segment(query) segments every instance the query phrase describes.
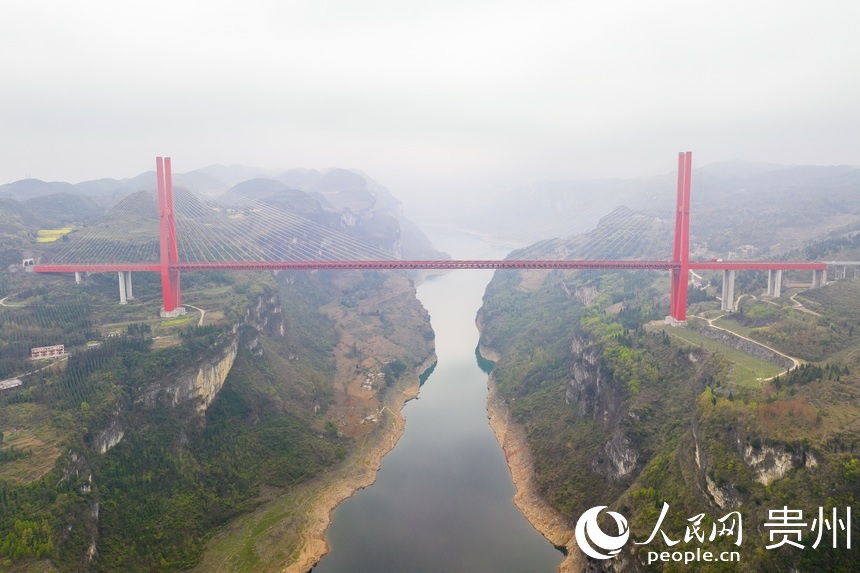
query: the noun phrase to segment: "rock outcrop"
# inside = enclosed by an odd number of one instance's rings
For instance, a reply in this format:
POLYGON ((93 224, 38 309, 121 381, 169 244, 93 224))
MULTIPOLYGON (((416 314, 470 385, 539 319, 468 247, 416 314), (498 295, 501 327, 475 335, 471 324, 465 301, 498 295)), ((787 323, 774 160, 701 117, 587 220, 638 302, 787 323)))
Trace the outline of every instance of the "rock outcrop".
POLYGON ((238 351, 239 337, 235 334, 230 334, 230 340, 219 350, 201 359, 197 364, 183 369, 153 383, 138 400, 149 407, 154 406, 159 396, 166 395, 174 407, 186 401, 194 400, 198 413, 204 413, 220 391, 231 369, 238 351))
POLYGON ((598 344, 592 344, 583 338, 578 336, 572 340, 571 351, 574 358, 569 380, 565 393, 565 402, 575 407, 579 417, 600 423, 610 438, 601 449, 601 453, 591 463, 592 470, 613 482, 631 475, 636 470, 640 455, 633 447, 629 438, 625 435, 620 423, 623 416, 626 393, 602 368, 602 347, 598 344))

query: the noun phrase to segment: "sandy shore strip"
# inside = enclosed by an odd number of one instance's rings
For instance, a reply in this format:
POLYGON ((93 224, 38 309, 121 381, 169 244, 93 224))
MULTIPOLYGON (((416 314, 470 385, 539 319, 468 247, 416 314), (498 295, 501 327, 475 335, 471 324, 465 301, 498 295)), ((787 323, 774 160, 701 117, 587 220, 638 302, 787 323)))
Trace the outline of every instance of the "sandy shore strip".
POLYGON ((435 352, 418 368, 413 376, 405 377, 393 387, 386 397, 383 411, 375 430, 356 439, 356 445, 341 464, 286 492, 274 489, 262 495, 267 498, 255 511, 238 518, 214 535, 208 544, 202 560, 193 571, 203 573, 249 573, 272 572, 307 573, 329 550, 325 537, 334 511, 338 505, 358 491, 373 484, 385 455, 393 449, 405 430, 405 419, 400 412, 407 401, 417 396, 419 391, 419 376, 436 361, 435 352))
POLYGON ((326 483, 317 494, 317 502, 312 507, 308 516, 309 521, 303 529, 301 536, 302 540, 298 555, 292 563, 283 569, 283 573, 307 573, 330 550, 324 536, 331 522, 333 513, 338 505, 360 490, 371 485, 375 482, 383 457, 393 449, 405 431, 405 419, 401 412, 407 401, 416 397, 419 391, 419 375, 436 362, 435 352, 420 368, 408 385, 395 394, 388 396, 385 402, 384 415, 380 418, 379 427, 366 437, 366 441, 357 448, 343 468, 330 473, 323 478, 326 483))
MULTIPOLYGON (((490 425, 504 452, 516 491, 514 502, 531 524, 553 545, 566 548, 567 556, 558 568, 561 573, 577 573, 585 570, 586 561, 576 545, 573 525, 540 495, 534 473, 533 459, 528 448, 525 430, 513 420, 509 410, 502 397, 498 394, 491 374, 488 380, 487 410, 490 425)), ((497 361, 500 355, 481 346, 480 353, 488 360, 497 361)))

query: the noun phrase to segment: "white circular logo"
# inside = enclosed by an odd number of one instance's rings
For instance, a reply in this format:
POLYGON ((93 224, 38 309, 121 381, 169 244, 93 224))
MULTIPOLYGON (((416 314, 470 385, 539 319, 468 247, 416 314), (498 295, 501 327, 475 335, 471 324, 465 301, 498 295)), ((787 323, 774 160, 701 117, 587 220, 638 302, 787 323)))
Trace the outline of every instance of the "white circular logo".
POLYGON ((618 536, 606 535, 600 528, 597 522, 598 514, 608 506, 596 506, 583 513, 577 522, 575 530, 575 535, 578 545, 585 554, 596 559, 610 559, 619 553, 628 540, 630 533, 626 518, 622 515, 609 510, 607 514, 613 517, 618 527, 618 536), (606 551, 606 555, 595 549, 595 545, 599 549, 606 551))

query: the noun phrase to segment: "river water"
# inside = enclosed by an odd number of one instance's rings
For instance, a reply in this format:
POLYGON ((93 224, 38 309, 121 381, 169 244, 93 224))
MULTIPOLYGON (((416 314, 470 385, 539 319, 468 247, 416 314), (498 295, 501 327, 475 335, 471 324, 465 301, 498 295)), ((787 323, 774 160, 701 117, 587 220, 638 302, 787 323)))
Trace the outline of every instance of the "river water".
MULTIPOLYGON (((418 297, 429 312, 436 337, 437 366, 423 386, 418 399, 405 405, 406 429, 400 441, 384 459, 376 483, 342 503, 334 513, 327 537, 332 550, 314 568, 313 573, 412 572, 554 572, 564 556, 536 531, 513 504, 515 489, 502 451, 488 423, 486 407, 486 374, 479 369, 474 352, 479 337, 474 320, 492 271, 461 270, 428 280, 418 288, 418 297)), ((501 256, 473 241, 466 243, 459 237, 456 247, 449 250, 456 258, 501 256)))

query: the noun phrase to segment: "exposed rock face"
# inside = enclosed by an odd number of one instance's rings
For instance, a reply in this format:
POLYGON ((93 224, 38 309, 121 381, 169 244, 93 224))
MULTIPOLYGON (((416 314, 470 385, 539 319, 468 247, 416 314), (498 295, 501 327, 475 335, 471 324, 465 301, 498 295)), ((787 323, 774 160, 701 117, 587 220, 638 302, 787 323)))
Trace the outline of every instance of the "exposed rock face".
POLYGON ((708 476, 706 474, 705 479, 708 493, 709 493, 717 506, 722 509, 730 508, 735 509, 738 505, 736 497, 731 491, 726 491, 718 487, 716 483, 708 476))
POLYGON ((148 406, 153 406, 159 394, 165 394, 169 397, 171 406, 175 406, 188 400, 196 400, 197 411, 202 414, 213 401, 222 387, 237 355, 239 339, 238 335, 231 335, 232 340, 221 350, 213 355, 205 357, 198 363, 197 368, 191 368, 175 374, 153 384, 140 400, 148 406))
POLYGON ((105 429, 99 432, 93 443, 93 448, 101 454, 105 453, 111 448, 120 442, 124 436, 124 431, 119 420, 115 418, 111 422, 105 429))
MULTIPOLYGON (((261 296, 254 307, 248 310, 247 318, 245 322, 245 325, 251 325, 258 330, 272 337, 280 337, 284 336, 284 325, 283 310, 277 295, 270 295, 268 296, 261 296)), ((238 332, 239 327, 244 325, 235 325, 233 329, 234 333, 238 332)), ((290 282, 288 277, 284 277, 285 281, 290 282)))
POLYGON ((708 475, 710 468, 710 460, 707 454, 707 450, 701 442, 698 428, 694 419, 691 434, 691 439, 693 444, 697 474, 696 481, 701 493, 706 499, 710 499, 712 503, 721 509, 735 509, 740 506, 740 498, 739 494, 732 484, 725 485, 721 487, 708 475))
MULTIPOLYGON (((595 303, 600 294, 596 287, 585 285, 584 286, 580 286, 575 289, 573 294, 576 299, 585 306, 588 307, 595 303)), ((569 292, 567 288, 565 286, 565 291, 569 292)))
POLYGON ((629 440, 620 429, 616 429, 611 438, 602 449, 603 455, 592 463, 592 469, 612 481, 617 481, 631 474, 636 468, 639 457, 639 453, 632 448, 629 440))
POLYGON ((583 418, 590 418, 607 423, 612 419, 617 418, 622 401, 610 386, 611 381, 605 377, 600 367, 601 363, 602 349, 596 345, 589 345, 583 338, 575 337, 571 346, 571 351, 574 357, 574 361, 571 371, 571 377, 565 393, 565 402, 578 407, 578 415, 583 418))
MULTIPOLYGON (((153 382, 137 400, 149 407, 153 407, 160 395, 167 395, 173 407, 190 400, 194 400, 197 412, 202 415, 212 403, 222 388, 237 355, 239 347, 239 331, 242 326, 250 325, 273 336, 284 336, 283 313, 277 295, 260 296, 256 305, 250 309, 243 325, 235 324, 231 333, 225 334, 221 342, 221 348, 208 354, 198 361, 160 380, 153 382)), ((107 427, 98 433, 93 443, 93 449, 103 454, 120 442, 124 434, 118 411, 107 427)), ((262 352, 252 347, 247 350, 262 352)), ((254 337, 252 344, 257 343, 254 337)))
POLYGON ((620 427, 626 393, 611 378, 606 376, 601 366, 602 348, 598 345, 589 343, 581 337, 575 337, 572 342, 571 351, 574 357, 574 362, 571 368, 571 377, 565 392, 565 400, 567 404, 575 406, 580 417, 589 418, 600 423, 611 437, 605 444, 597 458, 593 460, 591 466, 594 471, 615 482, 635 472, 640 456, 620 427))
POLYGON ((340 221, 343 226, 347 228, 353 228, 356 224, 356 218, 348 208, 343 211, 341 215, 341 219, 340 221))
MULTIPOLYGON (((168 394, 172 407, 189 400, 195 400, 198 413, 203 414, 212 403, 222 387, 231 369, 239 348, 239 329, 244 326, 251 326, 272 336, 283 336, 284 330, 282 309, 277 295, 260 296, 256 305, 250 309, 244 324, 234 326, 232 333, 224 335, 221 348, 210 353, 195 364, 152 384, 139 400, 148 406, 153 406, 160 393, 168 394)), ((257 346, 257 339, 253 338, 247 349, 252 352, 261 353, 262 349, 257 346)))
POLYGON ((756 452, 751 446, 746 446, 743 452, 743 458, 746 464, 756 471, 756 480, 766 486, 773 481, 783 478, 793 466, 792 461, 792 457, 789 453, 771 447, 765 446, 756 452))
MULTIPOLYGON (((818 463, 813 453, 804 448, 792 452, 782 447, 765 445, 755 447, 749 443, 749 436, 741 430, 736 430, 729 433, 725 438, 745 465, 753 471, 756 481, 766 486, 785 477, 794 469, 804 468, 809 469, 816 467, 818 463)), ((720 509, 738 509, 744 500, 733 483, 717 484, 711 476, 712 466, 707 445, 700 438, 697 425, 694 419, 691 435, 698 477, 697 481, 702 492, 720 509)))
POLYGON ((222 387, 231 369, 237 353, 238 341, 237 336, 224 352, 213 361, 204 360, 193 381, 193 396, 199 398, 198 411, 201 412, 205 411, 215 398, 222 387))
POLYGON ((744 462, 756 472, 756 481, 766 486, 773 482, 786 476, 791 469, 803 467, 808 469, 818 465, 814 455, 804 449, 796 453, 792 453, 780 448, 764 446, 757 450, 747 445, 743 452, 744 462))

